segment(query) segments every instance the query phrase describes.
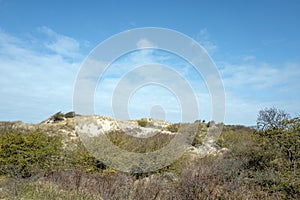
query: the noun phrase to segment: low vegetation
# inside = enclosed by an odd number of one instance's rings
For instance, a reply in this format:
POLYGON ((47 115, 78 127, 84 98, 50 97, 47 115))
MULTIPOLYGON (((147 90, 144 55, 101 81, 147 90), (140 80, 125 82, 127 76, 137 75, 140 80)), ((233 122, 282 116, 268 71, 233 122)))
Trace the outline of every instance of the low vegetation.
POLYGON ((11 176, 20 176, 24 178, 30 176, 37 170, 49 170, 55 168, 61 157, 60 153, 62 149, 62 145, 61 140, 57 137, 50 137, 45 133, 37 131, 33 132, 20 132, 16 130, 11 130, 13 131, 1 134, 0 141, 0 175, 8 174, 11 176))
POLYGON ((121 148, 131 152, 142 153, 147 153, 155 151, 160 149, 169 143, 174 137, 174 135, 166 134, 161 134, 159 133, 153 136, 148 138, 144 138, 134 137, 129 135, 122 131, 111 131, 107 136, 110 140, 112 142, 117 146, 121 148))
MULTIPOLYGON (((31 131, 24 129, 17 129, 9 123, 2 123, 0 130, 0 199, 179 199, 300 199, 300 118, 292 118, 284 111, 274 108, 268 108, 259 112, 256 129, 243 126, 231 125, 224 125, 222 133, 217 141, 217 145, 229 150, 221 154, 208 156, 204 158, 198 158, 187 153, 183 154, 182 157, 169 166, 155 172, 136 175, 115 171, 94 158, 84 147, 80 142, 75 149, 63 148, 61 137, 48 134, 42 131, 31 131)), ((121 132, 112 132, 108 135, 110 140, 121 148, 140 153, 155 151, 165 145, 172 139, 173 135, 159 134, 146 140, 129 136, 121 132)), ((198 131, 192 145, 196 147, 202 144, 204 135, 209 125, 202 121, 197 121, 198 131)), ((180 125, 171 125, 166 129, 172 132, 177 132, 180 125)), ((145 126, 142 122, 139 126, 145 126)))
POLYGON ((148 124, 148 120, 145 118, 143 118, 137 121, 138 125, 142 127, 146 127, 148 124))

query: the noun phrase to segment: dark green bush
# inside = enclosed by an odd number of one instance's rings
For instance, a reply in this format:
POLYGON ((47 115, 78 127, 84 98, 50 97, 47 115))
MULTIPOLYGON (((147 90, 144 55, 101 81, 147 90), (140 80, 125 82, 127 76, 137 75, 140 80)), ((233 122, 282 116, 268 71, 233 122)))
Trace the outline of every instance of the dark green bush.
POLYGON ((73 150, 70 157, 71 157, 71 167, 75 168, 84 169, 88 172, 98 172, 104 169, 106 169, 106 167, 102 162, 98 160, 88 151, 86 149, 81 142, 77 146, 77 148, 73 150))
POLYGON ((66 113, 65 116, 67 118, 74 118, 75 116, 75 112, 71 112, 73 111, 66 113))
POLYGON ((146 153, 152 152, 160 149, 168 144, 174 137, 174 135, 165 134, 159 133, 151 137, 147 138, 142 138, 136 137, 129 135, 124 132, 120 131, 111 131, 106 135, 109 139, 112 142, 117 146, 121 148, 131 152, 146 153))
POLYGON ((24 177, 30 176, 32 171, 36 169, 50 169, 57 165, 57 163, 60 159, 60 154, 62 146, 61 140, 57 137, 49 136, 45 133, 37 131, 33 132, 25 132, 27 133, 13 132, 7 133, 0 136, 0 174, 9 174, 13 176, 20 175, 24 177))
POLYGON ((148 123, 147 119, 145 118, 143 118, 137 121, 138 125, 142 127, 146 127, 148 123))

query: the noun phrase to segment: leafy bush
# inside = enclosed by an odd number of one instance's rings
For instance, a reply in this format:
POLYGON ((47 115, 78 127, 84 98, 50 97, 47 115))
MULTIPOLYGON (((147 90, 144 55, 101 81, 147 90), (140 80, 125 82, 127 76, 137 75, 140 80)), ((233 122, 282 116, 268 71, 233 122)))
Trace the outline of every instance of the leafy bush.
POLYGON ((62 145, 61 140, 57 137, 52 137, 42 132, 36 131, 34 132, 21 133, 19 132, 12 132, 4 134, 0 136, 0 174, 9 174, 13 176, 20 175, 24 177, 31 175, 32 170, 37 169, 50 169, 54 167, 60 158, 60 154, 62 145))
POLYGON ((205 137, 207 133, 207 126, 203 123, 198 123, 198 129, 196 134, 192 143, 192 145, 198 147, 196 146, 202 145, 203 141, 203 140, 205 137))
POLYGON ((76 149, 73 150, 71 154, 71 167, 75 168, 84 169, 88 172, 98 172, 104 169, 106 169, 106 166, 100 161, 95 158, 90 152, 86 150, 82 143, 79 143, 76 149))
POLYGON ((180 125, 179 123, 174 123, 176 124, 171 124, 166 127, 167 131, 174 132, 172 133, 178 132, 180 125))
POLYGON ((67 118, 74 118, 75 116, 75 112, 72 111, 65 114, 66 119, 67 118))
POLYGON ((142 127, 146 127, 148 123, 148 120, 145 118, 143 118, 137 121, 138 125, 142 127))
POLYGON ((129 135, 122 131, 111 131, 106 135, 112 143, 121 148, 131 152, 146 153, 152 152, 160 149, 168 144, 174 137, 174 135, 165 134, 159 133, 151 137, 147 138, 142 138, 136 137, 129 135))
MULTIPOLYGON (((59 170, 53 170, 45 176, 40 177, 32 176, 25 179, 18 179, 0 178, 0 199, 64 199, 68 198, 77 199, 220 199, 300 199, 300 172, 299 168, 300 146, 300 118, 289 119, 281 118, 273 112, 259 112, 265 117, 258 119, 260 124, 265 123, 262 119, 268 119, 264 127, 256 130, 244 126, 230 125, 224 125, 223 131, 217 141, 217 146, 229 148, 222 153, 201 158, 187 152, 172 164, 155 172, 139 174, 118 172, 106 167, 98 161, 79 143, 76 149, 71 150, 63 149, 66 168, 58 163, 59 152, 53 150, 54 146, 61 151, 59 139, 39 132, 33 132, 21 130, 11 130, 12 124, 2 124, 7 127, 2 131, 0 122, 0 173, 5 174, 29 176, 31 171, 37 168, 41 169, 54 168, 55 163, 59 170), (17 185, 10 180, 21 181, 17 185), (268 123, 277 122, 269 127, 268 123)), ((170 142, 174 136, 160 133, 150 138, 137 138, 120 131, 112 131, 106 135, 114 144, 121 148, 131 152, 148 153, 161 148, 170 142)), ((202 142, 201 138, 207 129, 207 125, 198 121, 192 124, 181 124, 178 132, 186 131, 191 134, 199 124, 198 132, 192 144, 196 146, 202 142)), ((133 161, 126 159, 118 158, 120 162, 124 163, 133 161)), ((169 130, 177 131, 177 125, 171 125, 169 130)), ((105 144, 95 142, 97 149, 100 145, 106 147, 105 144)), ((149 123, 143 126, 151 127, 151 120, 149 123)), ((136 167, 140 167, 140 163, 136 163, 136 167)), ((147 118, 140 120, 147 122, 147 118)))
POLYGON ((285 163, 288 163, 290 168, 299 168, 300 166, 300 120, 299 118, 295 118, 290 120, 285 120, 285 121, 281 123, 285 125, 284 126, 280 128, 276 129, 269 129, 262 131, 257 132, 262 136, 265 142, 266 146, 266 148, 270 149, 276 152, 276 156, 275 159, 277 160, 281 160, 285 163))
POLYGON ((58 112, 52 116, 51 115, 51 120, 52 118, 54 122, 63 121, 65 118, 65 116, 62 112, 58 112))

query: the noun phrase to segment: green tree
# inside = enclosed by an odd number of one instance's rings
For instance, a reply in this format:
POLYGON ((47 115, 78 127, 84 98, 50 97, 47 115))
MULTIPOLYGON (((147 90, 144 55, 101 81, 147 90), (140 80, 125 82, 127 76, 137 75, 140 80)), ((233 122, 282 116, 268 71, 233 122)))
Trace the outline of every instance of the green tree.
POLYGON ((275 108, 271 108, 260 111, 258 116, 257 123, 258 130, 260 134, 265 138, 265 145, 267 145, 273 149, 273 151, 280 151, 276 152, 277 158, 283 157, 285 159, 289 161, 289 167, 295 167, 299 166, 300 152, 300 118, 294 118, 290 119, 289 115, 282 110, 280 110, 275 108))
POLYGON ((259 111, 257 119, 257 128, 262 131, 267 130, 274 129, 272 130, 283 128, 284 126, 284 122, 290 118, 290 115, 283 110, 278 109, 274 107, 270 108, 266 108, 264 109, 259 111))

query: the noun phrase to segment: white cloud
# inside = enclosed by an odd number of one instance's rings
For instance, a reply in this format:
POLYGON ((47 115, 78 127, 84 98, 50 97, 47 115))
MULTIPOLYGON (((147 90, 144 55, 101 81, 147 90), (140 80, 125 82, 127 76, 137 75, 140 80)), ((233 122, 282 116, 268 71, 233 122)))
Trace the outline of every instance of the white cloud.
MULTIPOLYGON (((258 61, 255 55, 238 55, 234 57, 234 62, 226 60, 216 62, 224 83, 226 94, 226 117, 225 122, 229 123, 240 124, 253 125, 255 124, 258 111, 266 107, 276 106, 285 110, 295 116, 299 116, 300 110, 300 93, 298 92, 300 89, 300 62, 289 62, 277 64, 274 64, 258 61)), ((198 41, 203 44, 203 41, 210 43, 210 37, 207 29, 202 29, 197 36, 198 41)))
POLYGON ((143 38, 139 40, 136 45, 138 48, 155 48, 158 46, 152 43, 152 42, 145 38, 143 38))
POLYGON ((267 63, 251 62, 249 63, 243 60, 240 64, 218 63, 223 66, 220 71, 222 76, 227 96, 226 103, 227 101, 226 117, 229 123, 236 123, 254 125, 258 111, 266 107, 276 106, 287 111, 293 115, 299 115, 300 111, 300 96, 299 92, 300 78, 300 63, 286 63, 280 66, 276 66, 267 63))
POLYGON ((204 28, 199 31, 199 32, 196 36, 196 41, 200 43, 210 54, 213 54, 218 48, 218 47, 215 42, 213 42, 210 38, 209 32, 208 32, 207 28, 204 28))
POLYGON ((198 35, 200 38, 207 40, 209 39, 209 33, 207 29, 208 28, 204 28, 202 29, 201 29, 198 35))
MULTIPOLYGON (((251 125, 255 124, 257 114, 260 109, 267 107, 276 106, 283 109, 292 114, 296 113, 300 113, 299 97, 300 73, 300 67, 299 63, 287 63, 280 65, 273 65, 269 63, 259 62, 254 55, 242 55, 235 57, 239 60, 233 64, 230 62, 217 62, 224 83, 226 95, 226 111, 225 122, 229 123, 251 125)), ((200 116, 202 119, 211 120, 212 104, 210 94, 205 86, 205 82, 198 76, 193 76, 194 71, 190 71, 189 67, 180 63, 170 62, 169 58, 163 57, 159 58, 148 52, 137 52, 126 59, 122 60, 122 64, 126 66, 134 66, 133 68, 142 64, 153 63, 157 62, 169 65, 180 72, 192 86, 198 99, 198 103, 200 111, 200 116)), ((210 37, 207 29, 202 29, 199 34, 198 39, 202 40, 201 44, 212 44, 212 48, 207 49, 215 51, 217 47, 214 42, 209 41, 210 37)), ((145 88, 143 93, 138 93, 142 97, 135 97, 136 101, 143 105, 146 103, 145 100, 151 98, 146 95, 153 93, 153 89, 148 90, 145 88)), ((135 108, 136 114, 138 110, 143 113, 147 113, 151 108, 145 107, 135 108)), ((121 70, 121 65, 114 70, 120 72, 119 75, 124 73, 130 69, 126 67, 121 70)), ((148 46, 147 42, 143 41, 140 46, 148 46)), ((174 103, 170 103, 169 106, 176 107, 174 103)), ((114 86, 110 85, 109 89, 114 90, 114 86)), ((120 80, 115 77, 115 81, 120 80)), ((160 94, 157 96, 164 96, 160 94)))
POLYGON ((253 55, 241 55, 243 56, 239 56, 238 58, 245 62, 252 61, 253 61, 257 58, 253 55))
MULTIPOLYGON (((59 110, 68 111, 72 109, 72 101, 73 85, 79 65, 77 61, 66 60, 61 54, 55 53, 44 53, 43 49, 37 49, 41 46, 33 47, 31 41, 25 38, 18 38, 10 35, 0 30, 0 93, 1 97, 6 97, 0 99, 0 110, 4 110, 0 114, 0 120, 22 120, 28 122, 38 122, 59 110)), ((55 32, 50 33, 55 35, 55 32)))
MULTIPOLYGON (((19 119, 29 122, 38 122, 57 111, 68 111, 72 109, 73 88, 80 62, 83 56, 81 52, 81 43, 74 39, 57 33, 46 27, 38 29, 46 38, 41 39, 32 35, 34 43, 26 38, 18 38, 6 33, 0 29, 0 95, 5 98, 0 98, 0 120, 15 120, 19 119)), ((295 115, 300 113, 300 96, 299 92, 300 78, 300 64, 296 62, 279 65, 274 65, 257 61, 253 55, 239 56, 240 61, 235 64, 228 62, 217 62, 224 83, 226 95, 226 115, 225 122, 254 125, 258 110, 266 107, 277 106, 295 115)), ((197 98, 201 119, 211 120, 212 102, 204 81, 198 73, 187 65, 165 54, 160 54, 151 50, 137 51, 116 61, 105 71, 95 95, 97 114, 112 115, 111 106, 112 94, 119 80, 127 73, 139 66, 152 63, 158 63, 167 65, 179 72, 192 87, 197 98)), ((155 87, 145 87, 133 96, 129 107, 131 117, 139 117, 150 112, 152 106, 161 105, 167 112, 167 118, 176 121, 181 108, 174 96, 164 90, 155 89, 155 87)), ((109 63, 92 60, 90 64, 91 73, 83 74, 88 86, 95 84, 99 77, 98 70, 109 63)), ((136 45, 142 48, 156 46, 143 37, 136 45)), ((199 34, 203 40, 209 43, 209 34, 205 28, 199 34)), ((173 77, 166 74, 165 77, 171 86, 177 84, 173 77)), ((135 84, 133 75, 132 80, 128 85, 135 84)), ((157 74, 161 74, 164 72, 158 69, 157 74)), ((83 100, 85 95, 84 90, 82 94, 83 100)), ((146 75, 145 80, 148 80, 146 75)))
MULTIPOLYGON (((96 92, 96 108, 98 113, 107 113, 112 116, 113 115, 112 110, 106 108, 111 108, 111 104, 113 100, 113 95, 120 80, 125 79, 127 80, 121 84, 122 89, 117 99, 122 106, 130 106, 125 109, 133 109, 128 111, 131 117, 136 118, 140 117, 144 114, 148 116, 153 106, 160 105, 165 109, 167 120, 176 121, 181 121, 181 111, 180 106, 177 101, 169 101, 174 97, 161 86, 157 85, 148 85, 136 91, 135 95, 131 96, 129 100, 130 104, 127 104, 128 99, 125 98, 127 92, 130 88, 140 86, 141 81, 161 84, 171 88, 177 88, 173 92, 177 95, 179 95, 177 89, 181 93, 188 105, 193 105, 191 99, 194 94, 196 99, 198 97, 197 92, 208 92, 202 90, 205 84, 201 78, 195 79, 195 75, 189 70, 186 65, 181 62, 176 62, 174 66, 172 59, 171 63, 167 54, 159 54, 159 52, 154 53, 152 50, 144 50, 131 53, 110 66, 107 70, 99 83, 99 86, 96 92), (184 88, 188 87, 183 82, 178 80, 170 70, 176 70, 182 77, 194 90, 191 92, 184 88), (152 66, 139 70, 141 66, 152 64, 154 63, 161 64, 166 64, 170 69, 163 67, 159 68, 152 66), (191 78, 190 74, 193 74, 193 81, 191 78)), ((206 106, 207 108, 207 103, 201 101, 202 112, 206 106)), ((185 109, 192 109, 191 114, 196 109, 187 107, 185 109)), ((203 113, 200 114, 204 117, 203 113)))
POLYGON ((239 65, 233 65, 228 63, 224 63, 220 65, 224 66, 220 71, 223 77, 224 82, 226 83, 227 87, 232 88, 241 88, 241 86, 247 86, 248 89, 253 89, 258 92, 269 89, 273 87, 285 87, 297 89, 294 87, 300 84, 299 76, 300 74, 300 64, 296 63, 287 63, 280 66, 274 66, 270 64, 264 63, 250 63, 252 64, 243 63, 239 65))
POLYGON ((72 38, 64 35, 59 34, 55 32, 51 29, 47 27, 43 26, 45 27, 40 27, 38 30, 42 33, 46 34, 49 38, 50 41, 46 42, 45 45, 48 48, 53 51, 53 52, 62 56, 64 56, 74 58, 76 58, 81 55, 79 54, 80 46, 79 42, 72 38))

